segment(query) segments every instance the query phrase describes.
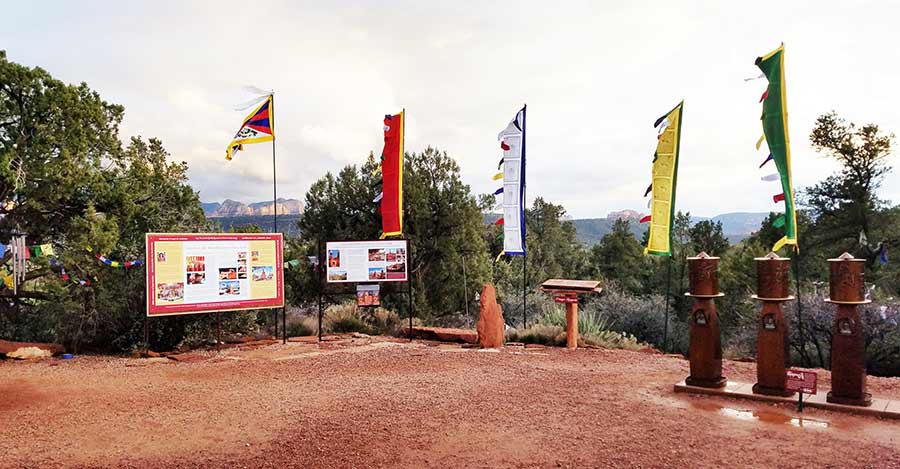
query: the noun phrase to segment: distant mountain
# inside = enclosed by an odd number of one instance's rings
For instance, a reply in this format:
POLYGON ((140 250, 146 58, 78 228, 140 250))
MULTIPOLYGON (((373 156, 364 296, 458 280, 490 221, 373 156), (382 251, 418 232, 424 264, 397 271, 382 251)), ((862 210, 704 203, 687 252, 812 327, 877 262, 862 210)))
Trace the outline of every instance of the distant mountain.
POLYGON ((610 220, 612 222, 619 219, 623 219, 631 221, 639 221, 644 215, 641 213, 633 210, 625 209, 625 210, 610 212, 607 216, 607 220, 610 220))
MULTIPOLYGON (((721 222, 723 226, 723 231, 725 235, 731 243, 736 243, 752 234, 760 229, 762 223, 770 213, 742 212, 735 212, 718 215, 712 218, 712 222, 721 222)), ((705 219, 700 217, 692 217, 692 221, 696 222, 705 219)))
MULTIPOLYGON (((210 203, 202 203, 203 210, 207 218, 243 217, 252 216, 261 216, 274 214, 274 205, 271 201, 267 201, 252 203, 248 205, 242 202, 227 199, 221 203, 216 202, 210 203)), ((279 218, 282 215, 297 215, 302 214, 304 207, 302 201, 295 199, 287 199, 277 198, 279 218)))
MULTIPOLYGON (((587 245, 591 246, 599 242, 605 234, 611 232, 615 221, 619 219, 624 219, 629 221, 630 230, 636 239, 642 240, 647 226, 638 222, 644 214, 631 210, 609 212, 606 218, 596 218, 568 220, 574 223, 577 233, 578 240, 587 245)), ((696 223, 705 220, 722 223, 723 232, 730 243, 734 244, 746 238, 754 232, 759 230, 761 224, 769 213, 763 213, 736 212, 718 215, 714 217, 691 217, 692 223, 696 223)), ((484 215, 485 223, 493 223, 500 218, 500 214, 488 213, 484 215)))
MULTIPOLYGON (((220 225, 223 231, 228 231, 235 227, 239 227, 251 225, 256 225, 264 232, 275 232, 274 227, 274 219, 272 215, 250 215, 246 216, 224 217, 209 218, 212 221, 220 225)), ((294 237, 299 235, 299 229, 297 225, 301 215, 297 214, 281 215, 279 212, 278 219, 278 232, 284 233, 288 237, 294 237)))
POLYGON ((205 215, 208 217, 210 213, 212 213, 222 205, 221 203, 217 202, 214 202, 210 203, 201 203, 201 205, 205 215))
MULTIPOLYGON (((578 239, 589 246, 598 243, 604 235, 610 232, 616 219, 623 218, 630 221, 630 230, 637 240, 642 240, 648 226, 638 223, 642 214, 629 210, 611 212, 606 219, 577 219, 572 221, 576 227, 578 239)), ((714 217, 691 217, 692 223, 696 223, 705 220, 722 223, 723 232, 730 243, 734 244, 746 238, 754 232, 759 230, 761 224, 769 214, 767 213, 736 212, 718 215, 714 217)))

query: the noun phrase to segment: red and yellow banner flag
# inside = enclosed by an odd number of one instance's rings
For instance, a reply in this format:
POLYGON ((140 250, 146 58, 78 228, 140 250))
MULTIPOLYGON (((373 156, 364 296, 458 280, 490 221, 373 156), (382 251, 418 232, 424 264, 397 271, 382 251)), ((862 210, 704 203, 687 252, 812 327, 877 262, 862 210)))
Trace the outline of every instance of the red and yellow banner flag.
POLYGON ((386 115, 384 119, 384 148, 381 156, 382 178, 382 194, 380 200, 380 210, 382 218, 382 237, 402 235, 403 211, 403 171, 405 110, 396 115, 386 115))

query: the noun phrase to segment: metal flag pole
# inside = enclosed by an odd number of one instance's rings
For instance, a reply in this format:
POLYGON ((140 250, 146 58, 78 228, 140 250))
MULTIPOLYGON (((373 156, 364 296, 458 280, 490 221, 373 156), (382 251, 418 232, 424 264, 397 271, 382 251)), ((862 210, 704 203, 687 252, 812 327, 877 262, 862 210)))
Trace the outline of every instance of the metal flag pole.
MULTIPOLYGON (((274 90, 270 96, 270 110, 269 108, 270 123, 272 135, 272 154, 273 176, 273 232, 278 233, 278 228, 277 215, 278 211, 277 202, 277 182, 276 159, 276 151, 274 123, 274 90)), ((278 312, 276 308, 273 312, 274 314, 274 328, 276 341, 278 334, 278 312)), ((286 317, 283 320, 286 326, 286 317)), ((283 315, 285 314, 283 310, 283 315)))
POLYGON ((464 254, 462 257, 463 287, 464 285, 464 301, 466 318, 467 320, 470 318, 469 315, 468 292, 467 287, 466 259, 464 254))
POLYGON ((663 352, 668 353, 668 337, 669 315, 669 303, 671 295, 671 283, 672 261, 672 257, 670 253, 667 260, 668 265, 667 269, 666 286, 664 325, 663 352))
MULTIPOLYGON (((800 345, 800 357, 803 361, 805 357, 805 345, 802 316, 802 303, 800 283, 800 267, 799 250, 797 250, 792 257, 796 285, 795 285, 797 305, 797 314, 798 330, 800 345)), ((808 363, 804 365, 809 365, 808 363)))
POLYGON ((522 153, 521 160, 522 170, 520 175, 522 183, 522 202, 521 200, 522 220, 523 276, 523 329, 527 329, 527 251, 526 232, 527 230, 525 212, 526 214, 525 206, 527 202, 526 195, 525 170, 526 160, 525 162, 526 150, 526 116, 527 104, 523 104, 522 112, 523 116, 522 129, 522 153))

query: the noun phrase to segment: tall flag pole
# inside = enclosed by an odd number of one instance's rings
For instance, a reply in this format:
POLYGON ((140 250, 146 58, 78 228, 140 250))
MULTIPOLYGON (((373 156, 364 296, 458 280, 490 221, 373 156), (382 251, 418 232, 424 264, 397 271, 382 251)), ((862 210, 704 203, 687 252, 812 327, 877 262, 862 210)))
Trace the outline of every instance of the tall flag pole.
POLYGON ((403 170, 404 148, 405 118, 405 108, 397 115, 384 115, 384 146, 380 160, 381 178, 378 182, 382 189, 373 202, 380 204, 380 211, 382 219, 382 233, 380 238, 402 235, 403 215, 403 170))
POLYGON ((643 217, 640 222, 650 222, 648 242, 643 253, 652 255, 668 257, 665 304, 663 349, 668 352, 669 301, 671 294, 671 286, 672 242, 678 167, 680 149, 683 100, 677 106, 654 122, 654 126, 657 130, 657 145, 652 164, 652 177, 650 186, 645 191, 644 196, 651 195, 650 205, 650 215, 643 217))
POLYGON ((495 192, 495 196, 502 194, 503 217, 496 223, 503 225, 503 250, 497 257, 504 255, 523 255, 523 327, 527 327, 526 307, 527 295, 527 282, 525 204, 526 120, 527 105, 523 105, 506 127, 497 135, 503 155, 498 166, 502 171, 493 176, 493 180, 502 180, 502 187, 495 192))
POLYGON ((795 251, 799 250, 797 235, 797 221, 791 171, 791 161, 787 120, 786 90, 784 72, 784 47, 783 43, 776 50, 756 59, 755 63, 768 81, 768 85, 760 99, 762 103, 762 114, 761 118, 764 135, 757 141, 757 151, 765 139, 770 153, 759 167, 765 166, 769 161, 774 161, 777 171, 777 175, 763 176, 763 180, 780 180, 782 192, 772 196, 775 203, 784 202, 785 213, 773 222, 774 227, 784 227, 785 235, 774 244, 772 251, 777 251, 786 245, 792 245, 795 251))

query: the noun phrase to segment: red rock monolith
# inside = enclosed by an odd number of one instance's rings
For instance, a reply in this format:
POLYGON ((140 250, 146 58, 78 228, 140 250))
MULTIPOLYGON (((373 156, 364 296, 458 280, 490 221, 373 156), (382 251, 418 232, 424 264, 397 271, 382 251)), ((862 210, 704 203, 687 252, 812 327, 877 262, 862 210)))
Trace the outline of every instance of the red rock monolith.
POLYGON ((501 307, 497 302, 494 286, 490 284, 485 284, 482 290, 480 298, 480 315, 477 325, 478 341, 481 346, 485 348, 496 348, 504 346, 505 324, 501 307))

